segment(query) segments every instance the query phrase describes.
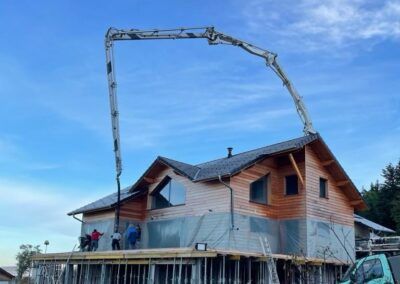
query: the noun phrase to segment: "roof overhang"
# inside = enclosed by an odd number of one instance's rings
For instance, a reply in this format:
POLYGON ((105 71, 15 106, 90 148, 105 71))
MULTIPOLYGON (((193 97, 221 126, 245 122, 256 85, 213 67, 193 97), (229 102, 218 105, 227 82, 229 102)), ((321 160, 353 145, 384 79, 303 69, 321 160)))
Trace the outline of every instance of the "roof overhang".
POLYGON ((325 168, 334 177, 336 181, 336 185, 341 188, 349 200, 351 205, 357 210, 363 210, 368 208, 368 207, 361 194, 339 162, 322 138, 319 136, 318 140, 313 141, 308 144, 316 153, 325 168))

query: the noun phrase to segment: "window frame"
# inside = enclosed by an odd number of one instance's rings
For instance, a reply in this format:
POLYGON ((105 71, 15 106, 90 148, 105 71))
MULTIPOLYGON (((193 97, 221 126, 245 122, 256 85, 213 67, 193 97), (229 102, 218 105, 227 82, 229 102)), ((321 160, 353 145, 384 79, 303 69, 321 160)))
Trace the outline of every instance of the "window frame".
POLYGON ((382 263, 380 259, 379 258, 376 258, 372 259, 367 259, 361 263, 359 267, 357 269, 357 273, 359 269, 363 269, 362 270, 363 281, 370 281, 378 279, 382 279, 384 276, 384 271, 382 263), (369 263, 372 262, 372 266, 379 265, 380 269, 380 275, 373 278, 369 278, 366 276, 370 276, 367 274, 371 273, 371 268, 368 268, 370 269, 366 271, 364 265, 367 263, 369 263))
POLYGON ((249 185, 249 202, 250 202, 262 205, 268 205, 270 204, 269 187, 269 174, 267 174, 261 177, 256 180, 252 181, 249 185), (263 180, 264 186, 265 195, 266 199, 266 202, 262 202, 258 201, 252 199, 252 184, 261 180, 262 180, 263 180))
POLYGON ((151 210, 157 210, 175 207, 180 206, 182 206, 186 204, 186 195, 187 191, 185 186, 183 184, 169 176, 165 176, 162 181, 159 182, 159 183, 152 191, 149 195, 151 196, 150 209, 151 210), (158 194, 168 186, 168 191, 169 189, 168 196, 168 201, 170 204, 171 196, 171 190, 172 182, 173 180, 178 183, 183 187, 185 195, 184 198, 184 202, 179 204, 172 205, 163 207, 154 207, 154 204, 157 193, 158 194))
POLYGON ((329 188, 328 183, 328 179, 323 177, 320 177, 319 180, 319 198, 329 199, 328 188, 329 188), (323 196, 321 196, 321 182, 324 182, 325 186, 325 195, 323 196))
POLYGON ((299 178, 297 174, 295 173, 293 174, 289 174, 284 176, 284 195, 287 196, 295 196, 299 195, 300 192, 299 187, 299 178), (289 177, 293 177, 291 176, 296 176, 297 180, 296 182, 297 184, 297 192, 294 194, 288 194, 287 191, 287 178, 289 177))

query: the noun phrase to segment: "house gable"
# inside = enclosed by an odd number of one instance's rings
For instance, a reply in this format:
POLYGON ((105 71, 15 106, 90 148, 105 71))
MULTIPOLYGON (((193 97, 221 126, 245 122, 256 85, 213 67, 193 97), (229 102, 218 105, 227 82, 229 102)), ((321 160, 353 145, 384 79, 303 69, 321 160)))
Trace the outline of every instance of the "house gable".
MULTIPOLYGON (((231 185, 235 192, 235 212, 277 219, 285 219, 300 218, 305 216, 305 199, 303 187, 301 183, 298 184, 298 194, 289 196, 285 194, 285 176, 292 175, 296 175, 296 171, 293 167, 288 157, 288 154, 283 154, 273 157, 269 157, 264 159, 235 175, 231 179, 231 185), (268 195, 268 205, 261 204, 250 201, 249 194, 251 183, 260 178, 268 175, 267 193, 268 195)), ((299 151, 293 154, 302 176, 304 177, 304 151, 299 151)))
POLYGON ((211 212, 227 212, 229 209, 229 191, 218 181, 198 182, 194 182, 185 176, 179 174, 173 169, 168 167, 159 172, 154 179, 154 182, 148 186, 147 218, 156 219, 172 217, 193 216, 202 215, 211 212), (159 209, 151 209, 152 199, 151 193, 156 189, 166 176, 170 177, 183 185, 186 191, 185 204, 159 209))
POLYGON ((305 146, 305 154, 306 188, 306 206, 307 216, 314 218, 326 220, 328 222, 340 223, 346 225, 353 226, 354 222, 354 205, 351 203, 352 189, 344 188, 341 186, 342 177, 342 173, 335 172, 330 170, 329 166, 332 167, 332 163, 324 163, 325 160, 322 160, 318 154, 319 148, 314 145, 305 146), (326 181, 326 197, 320 197, 320 184, 322 181, 326 181))

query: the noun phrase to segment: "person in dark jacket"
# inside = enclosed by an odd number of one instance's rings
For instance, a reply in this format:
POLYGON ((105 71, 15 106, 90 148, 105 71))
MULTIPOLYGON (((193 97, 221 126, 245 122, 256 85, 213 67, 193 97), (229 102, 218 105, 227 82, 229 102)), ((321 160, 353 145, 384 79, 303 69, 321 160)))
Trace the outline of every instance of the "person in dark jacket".
POLYGON ((80 242, 80 246, 79 247, 81 252, 86 251, 90 251, 91 249, 91 235, 87 234, 86 234, 84 238, 83 236, 79 238, 80 242))
POLYGON ((127 230, 126 233, 126 237, 128 241, 128 244, 130 249, 134 249, 136 248, 137 234, 137 230, 135 226, 131 225, 130 225, 127 230))

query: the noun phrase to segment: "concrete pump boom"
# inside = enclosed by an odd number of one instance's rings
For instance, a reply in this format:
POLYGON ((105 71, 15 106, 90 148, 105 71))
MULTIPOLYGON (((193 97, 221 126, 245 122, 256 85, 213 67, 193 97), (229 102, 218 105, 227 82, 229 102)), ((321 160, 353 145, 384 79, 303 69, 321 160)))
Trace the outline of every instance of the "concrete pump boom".
POLYGON ((118 193, 116 213, 115 231, 119 226, 120 192, 120 177, 122 170, 122 164, 120 146, 119 123, 119 118, 116 90, 117 85, 115 78, 113 52, 113 42, 121 40, 145 40, 168 39, 207 39, 210 45, 225 44, 237 46, 254 55, 264 58, 268 67, 270 67, 281 80, 289 92, 295 104, 297 112, 304 126, 303 130, 305 135, 317 133, 314 129, 310 118, 302 99, 296 90, 277 60, 277 54, 224 34, 217 31, 212 27, 202 27, 198 28, 185 28, 160 30, 156 29, 152 30, 139 30, 135 29, 125 30, 110 28, 107 32, 105 38, 106 59, 109 95, 111 113, 112 127, 116 168, 116 176, 118 188, 118 193))

